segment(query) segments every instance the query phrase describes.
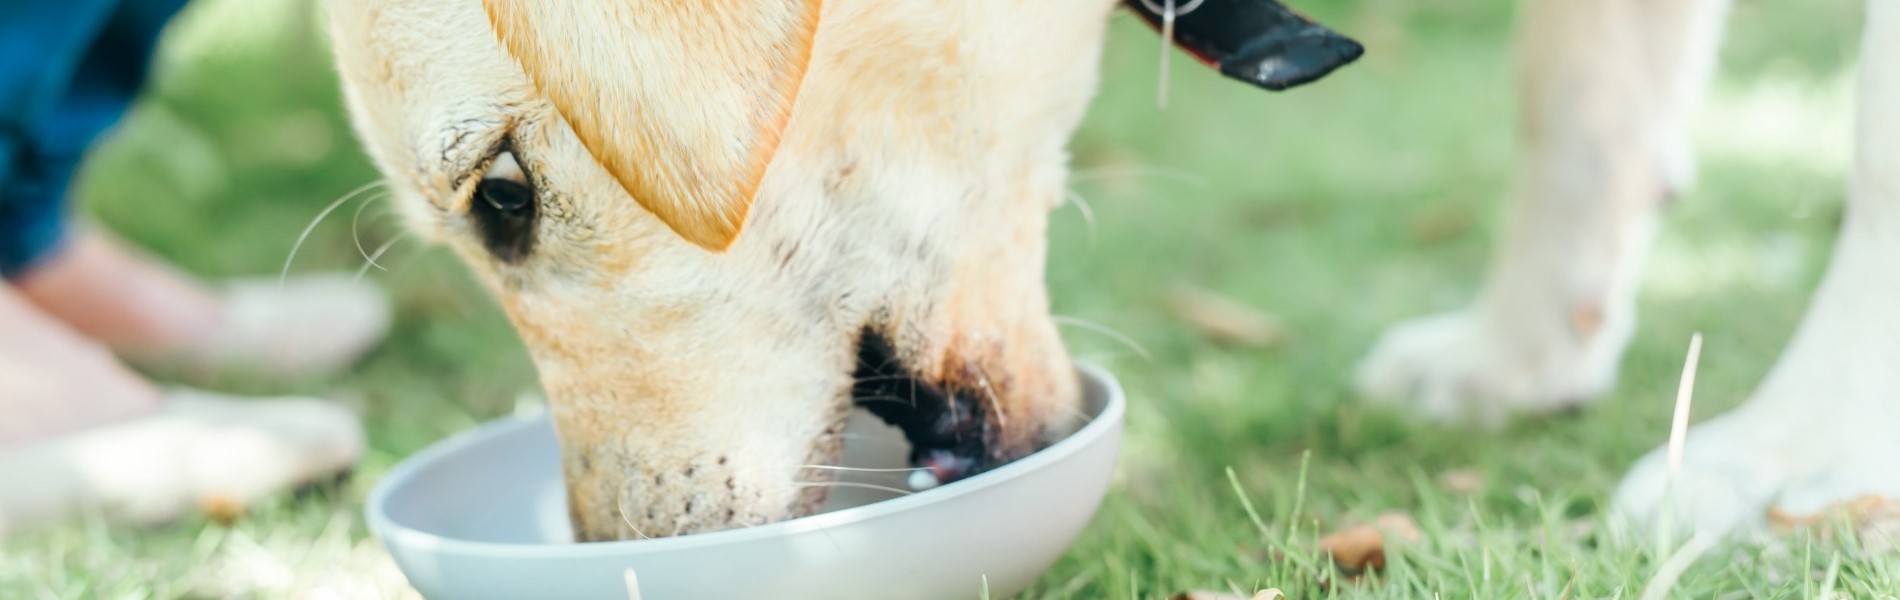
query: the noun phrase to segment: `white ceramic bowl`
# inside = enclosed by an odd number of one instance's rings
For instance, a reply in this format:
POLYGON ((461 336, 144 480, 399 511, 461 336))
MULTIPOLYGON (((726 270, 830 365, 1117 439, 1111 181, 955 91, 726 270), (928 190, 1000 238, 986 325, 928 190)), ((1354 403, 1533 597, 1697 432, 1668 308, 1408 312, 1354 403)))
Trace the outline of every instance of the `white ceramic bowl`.
MULTIPOLYGON (((369 525, 415 588, 430 599, 529 599, 822 598, 929 599, 976 598, 985 587, 997 598, 1025 589, 1065 551, 1093 515, 1109 484, 1120 442, 1125 404, 1120 386, 1106 370, 1081 366, 1088 423, 1070 437, 1028 457, 959 482, 904 496, 860 486, 837 488, 827 513, 744 529, 649 540, 572 544, 554 434, 546 416, 501 420, 438 443, 404 461, 376 485, 366 507, 369 525)), ((854 418, 843 464, 864 469, 903 466, 908 447, 895 430, 862 415, 854 418)), ((841 481, 902 489, 905 473, 855 473, 841 481)))

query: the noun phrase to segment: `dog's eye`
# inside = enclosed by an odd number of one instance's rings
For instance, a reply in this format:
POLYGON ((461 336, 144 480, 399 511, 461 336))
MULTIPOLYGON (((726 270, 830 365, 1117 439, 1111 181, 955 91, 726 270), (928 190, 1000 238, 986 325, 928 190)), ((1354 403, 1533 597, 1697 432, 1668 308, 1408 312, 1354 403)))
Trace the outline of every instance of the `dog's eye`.
POLYGON ((512 152, 504 151, 495 157, 477 185, 470 203, 470 212, 483 243, 499 260, 508 263, 518 263, 527 257, 532 249, 537 205, 534 188, 527 174, 516 160, 512 152))

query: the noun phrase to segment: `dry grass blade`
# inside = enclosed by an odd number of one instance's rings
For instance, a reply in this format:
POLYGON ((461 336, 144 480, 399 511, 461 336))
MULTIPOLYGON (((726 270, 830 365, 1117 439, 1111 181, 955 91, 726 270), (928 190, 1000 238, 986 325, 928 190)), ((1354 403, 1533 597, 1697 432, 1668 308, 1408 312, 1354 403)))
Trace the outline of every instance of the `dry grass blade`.
MULTIPOLYGON (((1702 343, 1702 334, 1698 332, 1692 335, 1679 384, 1667 448, 1667 494, 1673 494, 1680 471, 1686 442, 1686 434, 1702 343)), ((1699 532, 1670 555, 1646 584, 1641 595, 1642 600, 1659 600, 1667 597, 1685 571, 1719 540, 1719 536, 1706 532, 1699 532)), ((1666 533, 1670 528, 1666 524, 1662 529, 1666 533)))
POLYGON ((1721 539, 1717 534, 1699 533, 1669 556, 1646 585, 1641 595, 1641 600, 1661 600, 1668 597, 1675 584, 1691 565, 1717 543, 1721 539))
POLYGON ((1679 384, 1667 452, 1667 460, 1669 480, 1673 486, 1681 467, 1697 370, 1703 342, 1701 332, 1692 335, 1688 352, 1679 384))
POLYGON ((1190 285, 1176 285, 1169 295, 1169 304, 1172 312, 1179 318, 1192 326, 1205 337, 1217 342, 1255 348, 1277 347, 1284 339, 1284 328, 1276 317, 1228 297, 1190 285))

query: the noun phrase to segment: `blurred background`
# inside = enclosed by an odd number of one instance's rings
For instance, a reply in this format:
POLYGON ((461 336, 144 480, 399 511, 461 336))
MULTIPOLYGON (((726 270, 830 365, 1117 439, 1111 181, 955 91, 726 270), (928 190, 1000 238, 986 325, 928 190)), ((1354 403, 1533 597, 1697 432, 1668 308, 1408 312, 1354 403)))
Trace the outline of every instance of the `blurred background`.
MULTIPOLYGON (((1429 541, 1395 565, 1382 585, 1318 586, 1329 592, 1414 598, 1418 592, 1598 597, 1642 583, 1641 557, 1594 553, 1587 539, 1533 535, 1591 522, 1629 462, 1663 441, 1683 349, 1691 331, 1707 333, 1695 414, 1702 419, 1740 402, 1777 355, 1820 275, 1840 216, 1860 7, 1854 0, 1738 1, 1719 77, 1697 126, 1702 185, 1672 209, 1645 280, 1640 330, 1616 392, 1582 414, 1519 423, 1487 436, 1417 424, 1356 401, 1347 383, 1353 365, 1382 329, 1400 319, 1460 307, 1478 287, 1515 155, 1511 39, 1515 3, 1498 0, 1306 0, 1296 7, 1367 45, 1367 58, 1313 86, 1275 95, 1230 82, 1176 54, 1169 109, 1155 108, 1158 36, 1126 14, 1115 17, 1099 99, 1075 142, 1075 200, 1054 217, 1049 275, 1056 311, 1078 325, 1064 330, 1074 354, 1116 370, 1134 402, 1119 483, 1088 533, 1030 597, 1158 597, 1183 589, 1326 580, 1324 565, 1309 559, 1314 536, 1391 509, 1414 513, 1429 541), (1212 343, 1169 299, 1182 286, 1226 296, 1277 320, 1280 334, 1260 345, 1212 343), (1242 497, 1264 518, 1257 528, 1242 497)), ((6 540, 0 547, 0 597, 379 597, 412 594, 363 526, 359 505, 373 482, 401 458, 446 435, 538 403, 535 378, 523 349, 493 303, 446 251, 401 238, 391 207, 373 193, 322 220, 295 257, 292 271, 358 270, 393 291, 399 316, 393 336, 353 374, 295 390, 345 399, 363 412, 373 450, 349 482, 274 501, 231 525, 194 520, 143 532, 86 522, 6 540), (373 266, 363 256, 389 246, 373 266)), ((271 274, 282 268, 298 235, 327 204, 375 178, 344 117, 315 0, 197 0, 168 35, 150 94, 93 156, 79 189, 86 212, 120 234, 204 276, 271 274)), ((1803 586, 1802 577, 1775 579, 1749 566, 1803 559, 1744 551, 1693 570, 1684 585, 1769 593, 1803 586)), ((231 380, 234 391, 285 392, 231 380)))

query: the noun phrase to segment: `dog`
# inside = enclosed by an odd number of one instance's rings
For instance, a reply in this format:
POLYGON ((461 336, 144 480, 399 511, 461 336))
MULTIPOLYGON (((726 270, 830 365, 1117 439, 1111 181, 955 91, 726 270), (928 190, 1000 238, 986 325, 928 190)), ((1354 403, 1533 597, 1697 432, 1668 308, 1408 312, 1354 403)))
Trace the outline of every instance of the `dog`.
MULTIPOLYGON (((812 466, 838 457, 842 423, 856 400, 906 431, 916 461, 951 479, 1019 457, 1068 432, 1078 392, 1071 365, 1050 318, 1043 282, 1048 214, 1064 198, 1068 141, 1093 93, 1111 0, 956 2, 829 0, 604 3, 491 0, 334 0, 328 4, 333 46, 356 131, 414 229, 455 250, 499 300, 536 361, 561 441, 572 523, 581 541, 720 530, 810 514, 825 497, 812 466), (907 404, 869 401, 901 393, 907 404)), ((1576 405, 1609 390, 1633 329, 1636 277, 1666 200, 1692 179, 1685 126, 1711 70, 1726 0, 1526 0, 1520 53, 1524 149, 1509 224, 1488 283, 1470 310, 1399 326, 1377 344, 1355 376, 1365 395, 1445 421, 1482 422, 1576 405)), ((1876 429, 1900 413, 1900 373, 1883 364, 1900 343, 1900 270, 1881 263, 1900 250, 1900 154, 1900 121, 1864 108, 1852 210, 1832 269, 1789 352, 1748 406, 1694 430, 1673 495, 1658 455, 1641 461, 1617 494, 1618 513, 1640 522, 1673 510, 1701 529, 1725 530, 1748 521, 1787 492, 1829 501, 1867 492, 1900 494, 1900 471, 1881 464, 1900 444, 1876 429)), ((1900 45, 1900 7, 1870 1, 1862 107, 1900 102, 1900 61, 1877 61, 1900 45)), ((1170 20, 1136 0, 1135 9, 1212 64, 1224 58, 1191 23, 1189 2, 1170 20)), ((1255 77, 1252 83, 1297 85, 1310 77, 1255 77)))

